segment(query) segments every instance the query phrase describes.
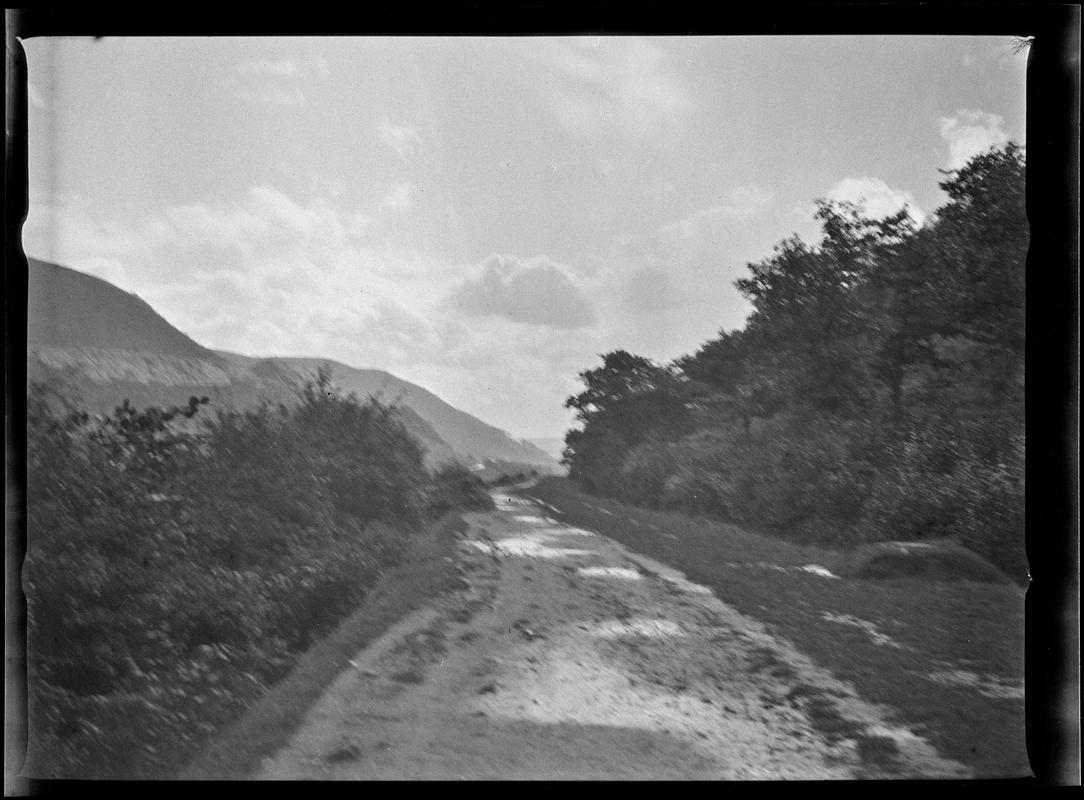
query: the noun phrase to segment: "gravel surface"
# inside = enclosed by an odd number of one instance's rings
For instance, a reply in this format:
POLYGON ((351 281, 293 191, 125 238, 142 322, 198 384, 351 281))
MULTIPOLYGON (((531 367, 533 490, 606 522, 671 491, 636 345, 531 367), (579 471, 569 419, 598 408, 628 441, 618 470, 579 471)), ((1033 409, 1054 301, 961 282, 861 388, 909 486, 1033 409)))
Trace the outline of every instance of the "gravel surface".
POLYGON ((940 757, 918 733, 893 723, 890 709, 868 703, 760 623, 742 615, 678 573, 593 532, 564 525, 546 516, 544 506, 497 492, 497 511, 467 515, 468 529, 458 546, 462 587, 402 620, 371 646, 356 655, 280 752, 265 760, 256 778, 339 780, 378 779, 836 779, 892 777, 969 777, 964 766, 940 757))

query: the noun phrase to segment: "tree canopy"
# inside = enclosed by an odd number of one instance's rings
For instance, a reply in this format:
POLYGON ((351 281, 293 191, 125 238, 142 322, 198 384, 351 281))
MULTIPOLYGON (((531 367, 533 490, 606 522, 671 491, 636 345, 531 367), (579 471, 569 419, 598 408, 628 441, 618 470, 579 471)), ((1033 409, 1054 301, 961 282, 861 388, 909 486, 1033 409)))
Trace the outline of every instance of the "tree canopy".
POLYGON ((566 400, 580 424, 567 435, 565 457, 572 477, 588 489, 635 502, 708 513, 789 536, 838 544, 951 536, 1019 576, 1023 573, 1023 426, 1024 280, 1029 232, 1024 199, 1024 151, 1012 143, 976 156, 941 180, 948 201, 920 226, 907 208, 878 220, 853 204, 817 200, 820 240, 811 244, 794 235, 784 240, 734 284, 753 306, 744 328, 721 332, 691 353, 663 366, 621 350, 603 356, 603 366, 580 373, 586 390, 566 400))

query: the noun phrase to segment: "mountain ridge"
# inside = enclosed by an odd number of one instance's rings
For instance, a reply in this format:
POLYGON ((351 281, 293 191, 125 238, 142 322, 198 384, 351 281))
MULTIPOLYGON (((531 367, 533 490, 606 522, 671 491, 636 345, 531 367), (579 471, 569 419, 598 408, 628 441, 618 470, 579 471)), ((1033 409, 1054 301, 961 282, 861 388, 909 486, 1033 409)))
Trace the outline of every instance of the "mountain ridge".
POLYGON ((168 322, 146 301, 102 279, 36 258, 28 258, 28 379, 40 380, 59 377, 77 388, 89 411, 109 411, 125 397, 138 405, 185 402, 190 394, 205 395, 220 405, 243 408, 263 402, 292 402, 298 387, 324 363, 332 368, 332 382, 342 391, 400 406, 407 428, 423 442, 433 463, 455 460, 470 463, 492 460, 542 467, 556 466, 550 454, 450 405, 433 392, 380 369, 354 367, 328 358, 286 356, 262 357, 206 348, 168 322))

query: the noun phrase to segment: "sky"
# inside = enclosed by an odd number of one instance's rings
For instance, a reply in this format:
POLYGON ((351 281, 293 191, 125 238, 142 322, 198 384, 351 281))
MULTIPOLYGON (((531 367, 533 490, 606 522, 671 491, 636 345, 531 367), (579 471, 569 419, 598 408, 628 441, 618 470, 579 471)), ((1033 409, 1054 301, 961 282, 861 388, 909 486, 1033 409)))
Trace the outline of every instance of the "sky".
POLYGON ((1025 53, 1013 54, 1009 37, 764 36, 622 37, 55 38, 27 40, 30 212, 22 235, 26 253, 95 275, 143 298, 175 326, 205 346, 256 356, 324 356, 356 367, 384 369, 521 438, 562 437, 573 418, 562 402, 582 388, 577 373, 598 366, 601 354, 620 348, 664 363, 692 351, 721 330, 741 327, 751 309, 732 284, 791 233, 815 242, 814 200, 820 198, 860 201, 871 216, 884 216, 907 204, 919 224, 947 200, 937 184, 974 154, 1011 140, 1025 146, 1025 53))

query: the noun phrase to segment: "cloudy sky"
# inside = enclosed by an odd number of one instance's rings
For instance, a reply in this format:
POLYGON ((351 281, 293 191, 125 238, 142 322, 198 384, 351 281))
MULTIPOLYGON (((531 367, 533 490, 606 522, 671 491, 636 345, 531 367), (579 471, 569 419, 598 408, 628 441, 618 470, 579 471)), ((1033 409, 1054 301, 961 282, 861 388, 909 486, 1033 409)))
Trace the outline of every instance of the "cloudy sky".
POLYGON ((814 239, 814 198, 863 199, 872 215, 887 214, 906 202, 920 221, 944 202, 940 172, 1009 139, 1025 144, 1025 54, 1013 55, 1005 37, 820 37, 354 38, 33 39, 25 42, 29 73, 30 213, 24 233, 26 253, 97 275, 147 300, 169 321, 206 346, 254 355, 312 355, 389 371, 520 437, 560 437, 571 421, 562 400, 578 389, 577 372, 596 366, 601 353, 620 347, 663 362, 691 351, 721 328, 741 327, 749 309, 732 283, 791 232, 814 239))

